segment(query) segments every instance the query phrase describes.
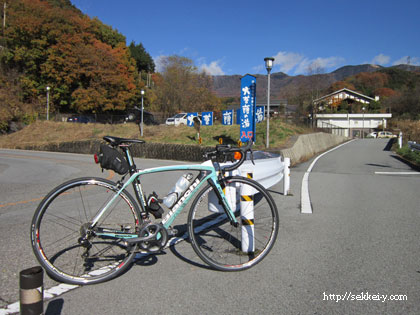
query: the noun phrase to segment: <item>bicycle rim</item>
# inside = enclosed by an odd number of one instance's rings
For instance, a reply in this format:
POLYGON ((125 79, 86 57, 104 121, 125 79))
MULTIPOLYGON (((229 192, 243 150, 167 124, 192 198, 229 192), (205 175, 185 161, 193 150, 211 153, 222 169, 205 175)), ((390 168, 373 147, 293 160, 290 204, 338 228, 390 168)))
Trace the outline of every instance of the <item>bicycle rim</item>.
MULTIPOLYGON (((39 206, 34 216, 31 227, 32 246, 35 254, 41 264, 51 277, 59 281, 74 284, 90 284, 97 283, 111 279, 124 271, 134 257, 137 246, 128 247, 124 240, 109 236, 99 236, 94 233, 89 238, 87 243, 81 243, 80 239, 82 235, 86 235, 86 227, 100 210, 115 196, 118 189, 113 182, 97 178, 81 178, 64 183, 46 196, 39 206)), ((140 222, 139 210, 136 203, 128 192, 122 192, 96 225, 97 231, 133 233, 137 233, 140 222)))
POLYGON ((188 223, 191 243, 195 251, 202 260, 216 269, 226 271, 237 271, 249 268, 261 261, 269 252, 273 246, 278 232, 278 215, 276 206, 272 198, 264 188, 254 181, 241 177, 225 178, 226 187, 224 191, 228 201, 235 210, 235 215, 240 226, 234 227, 227 218, 211 186, 206 186, 195 199, 190 211, 188 223))

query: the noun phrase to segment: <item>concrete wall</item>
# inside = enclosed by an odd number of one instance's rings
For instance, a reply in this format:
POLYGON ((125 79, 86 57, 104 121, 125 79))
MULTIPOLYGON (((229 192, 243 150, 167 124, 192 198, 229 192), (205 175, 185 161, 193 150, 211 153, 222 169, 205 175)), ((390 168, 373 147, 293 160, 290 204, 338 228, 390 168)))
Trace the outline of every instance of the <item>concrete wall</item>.
MULTIPOLYGON (((189 145, 151 143, 146 143, 139 145, 133 145, 131 148, 132 154, 136 157, 164 159, 199 162, 203 161, 203 153, 214 147, 208 147, 189 145)), ((340 136, 324 133, 299 135, 293 145, 289 148, 284 149, 276 152, 291 159, 291 166, 304 161, 319 153, 348 140, 347 138, 340 136)), ((79 141, 57 144, 52 143, 44 146, 24 146, 18 148, 20 149, 46 151, 90 154, 98 153, 101 141, 97 140, 79 141)))
POLYGON ((304 161, 314 156, 319 153, 324 151, 339 144, 349 140, 347 137, 340 136, 326 133, 320 133, 300 135, 295 142, 292 147, 285 149, 281 150, 282 156, 290 158, 292 166, 304 161))

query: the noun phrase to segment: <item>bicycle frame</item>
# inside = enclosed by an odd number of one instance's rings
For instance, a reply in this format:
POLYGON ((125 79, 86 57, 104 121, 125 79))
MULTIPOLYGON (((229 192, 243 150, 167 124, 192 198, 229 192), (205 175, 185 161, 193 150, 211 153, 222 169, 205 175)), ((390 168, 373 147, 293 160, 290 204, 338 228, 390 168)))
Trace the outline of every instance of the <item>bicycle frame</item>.
MULTIPOLYGON (((226 214, 232 224, 237 225, 238 223, 233 212, 219 183, 216 170, 211 161, 209 160, 202 164, 198 165, 194 164, 188 165, 179 165, 151 168, 143 170, 137 170, 131 174, 130 178, 123 185, 118 192, 99 212, 91 222, 91 228, 94 228, 100 219, 107 211, 125 188, 132 184, 142 211, 146 212, 146 205, 140 181, 138 180, 141 175, 152 174, 161 172, 178 171, 199 171, 200 173, 196 178, 189 186, 171 209, 167 215, 162 219, 161 224, 167 229, 196 193, 202 187, 203 183, 207 182, 213 187, 216 194, 221 201, 226 214)), ((119 233, 103 233, 101 232, 96 234, 99 235, 117 238, 132 238, 139 236, 135 234, 119 233)), ((131 158, 130 154, 127 154, 129 163, 131 167, 135 166, 131 158)))

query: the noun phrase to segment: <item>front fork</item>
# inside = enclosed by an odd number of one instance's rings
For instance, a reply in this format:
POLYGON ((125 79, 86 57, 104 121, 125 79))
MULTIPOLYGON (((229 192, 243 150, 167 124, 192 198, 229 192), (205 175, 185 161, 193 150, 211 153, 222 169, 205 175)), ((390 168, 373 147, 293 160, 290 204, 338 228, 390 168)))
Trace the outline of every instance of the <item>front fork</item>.
POLYGON ((224 210, 231 223, 234 227, 238 227, 239 225, 238 221, 237 221, 235 216, 227 201, 227 200, 222 188, 219 183, 213 178, 209 178, 209 183, 212 187, 218 198, 220 200, 224 210))

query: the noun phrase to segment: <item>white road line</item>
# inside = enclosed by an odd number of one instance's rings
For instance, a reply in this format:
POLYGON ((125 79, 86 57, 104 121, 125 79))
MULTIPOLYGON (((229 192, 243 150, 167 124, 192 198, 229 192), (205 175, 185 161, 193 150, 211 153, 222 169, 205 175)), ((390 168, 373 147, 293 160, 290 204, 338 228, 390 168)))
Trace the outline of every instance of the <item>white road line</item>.
POLYGON ((309 189, 309 176, 315 164, 320 158, 326 154, 331 152, 355 140, 351 140, 335 147, 323 153, 316 158, 311 164, 308 169, 305 173, 303 177, 301 189, 301 213, 306 214, 310 214, 313 212, 310 198, 309 189))
POLYGON ((420 175, 420 172, 384 172, 376 171, 375 174, 380 175, 420 175))
MULTIPOLYGON (((67 292, 80 287, 80 285, 74 285, 62 283, 58 285, 50 288, 44 291, 44 296, 43 298, 44 302, 63 294, 67 292)), ((18 313, 20 312, 20 303, 19 301, 8 305, 4 308, 0 308, 0 315, 6 315, 18 313)), ((166 249, 180 242, 185 240, 188 236, 188 231, 183 236, 179 237, 173 237, 169 240, 164 249, 166 249)), ((137 253, 134 258, 133 262, 135 262, 150 255, 155 253, 137 253)), ((218 222, 213 219, 212 223, 215 224, 218 222)))

